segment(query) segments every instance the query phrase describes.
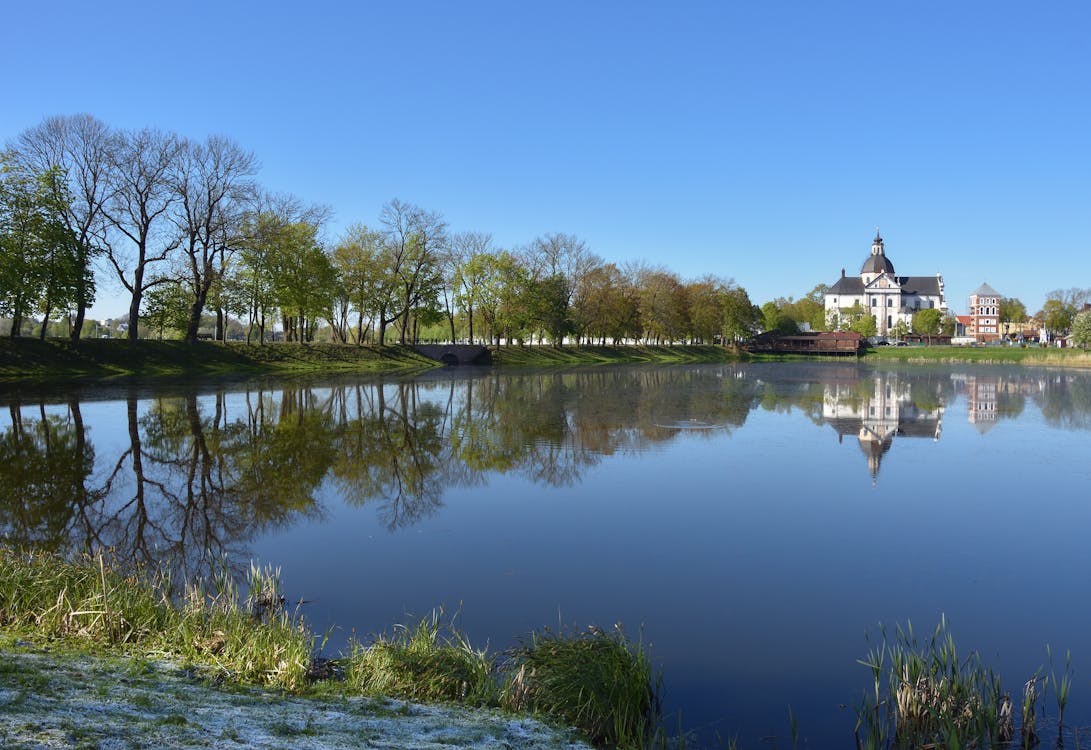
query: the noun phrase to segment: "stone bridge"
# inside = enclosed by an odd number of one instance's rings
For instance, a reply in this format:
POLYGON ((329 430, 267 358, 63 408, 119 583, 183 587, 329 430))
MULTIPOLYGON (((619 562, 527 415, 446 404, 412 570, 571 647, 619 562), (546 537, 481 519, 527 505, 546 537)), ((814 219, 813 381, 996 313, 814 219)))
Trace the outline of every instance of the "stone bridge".
POLYGON ((447 366, 464 365, 484 365, 491 364, 491 353, 487 347, 476 345, 452 344, 437 344, 433 345, 417 345, 412 348, 420 354, 431 359, 442 362, 447 366))

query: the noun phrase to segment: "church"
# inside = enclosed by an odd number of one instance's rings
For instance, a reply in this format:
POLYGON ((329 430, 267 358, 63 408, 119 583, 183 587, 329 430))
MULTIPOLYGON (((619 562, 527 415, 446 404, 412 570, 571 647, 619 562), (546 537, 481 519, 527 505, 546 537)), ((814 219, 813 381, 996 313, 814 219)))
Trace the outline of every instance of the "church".
POLYGON ((847 276, 844 267, 839 278, 826 292, 824 301, 827 324, 830 329, 837 329, 842 319, 857 305, 875 318, 877 334, 883 336, 890 334, 899 322, 904 322, 907 328, 911 327, 913 315, 921 309, 938 308, 946 315, 947 307, 942 276, 898 276, 890 259, 886 256, 883 239, 877 231, 869 257, 864 261, 858 276, 847 276))

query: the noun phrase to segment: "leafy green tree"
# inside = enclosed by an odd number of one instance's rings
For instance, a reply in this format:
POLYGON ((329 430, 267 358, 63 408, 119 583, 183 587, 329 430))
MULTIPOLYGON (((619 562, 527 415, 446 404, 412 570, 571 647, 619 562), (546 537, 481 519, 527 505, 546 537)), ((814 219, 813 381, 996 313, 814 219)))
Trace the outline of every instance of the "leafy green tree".
POLYGON ((1076 314, 1074 318, 1071 330, 1071 337, 1074 343, 1081 347, 1086 348, 1091 346, 1091 310, 1086 310, 1076 314))
POLYGON ((998 317, 1005 331, 1013 325, 1024 323, 1027 319, 1027 314, 1025 306, 1018 298, 1001 297, 998 308, 998 317))
POLYGON ((798 333, 799 329, 796 321, 784 313, 781 309, 780 305, 775 301, 769 301, 761 306, 762 324, 764 330, 768 332, 772 332, 783 335, 790 335, 798 333))
POLYGON ((1073 308, 1061 299, 1055 298, 1047 298, 1042 309, 1038 314, 1044 328, 1052 335, 1063 334, 1068 331, 1072 324, 1075 312, 1073 308))
POLYGON ((800 329, 806 324, 811 330, 818 331, 825 330, 827 326, 825 307, 825 294, 828 288, 825 284, 818 284, 802 298, 798 300, 776 300, 782 316, 787 317, 794 321, 800 329))
POLYGON ((748 339, 753 333, 755 327, 762 317, 761 310, 752 303, 745 289, 740 286, 725 290, 723 301, 723 315, 722 328, 725 340, 738 341, 748 339))
POLYGON ((358 224, 350 227, 334 250, 333 263, 350 302, 357 314, 355 342, 362 345, 365 337, 364 319, 369 319, 368 329, 378 311, 377 298, 381 292, 380 259, 383 249, 383 237, 380 232, 369 229, 366 225, 358 224))
POLYGON ((858 333, 865 338, 869 338, 877 335, 877 324, 874 316, 868 313, 861 316, 850 326, 849 330, 854 331, 858 333))
POLYGON ((185 289, 176 280, 168 280, 163 283, 153 286, 143 298, 141 319, 155 330, 159 339, 163 338, 166 331, 176 331, 186 336, 190 320, 191 302, 185 289))
POLYGON ((949 337, 954 336, 955 332, 957 329, 957 320, 952 314, 947 314, 941 319, 940 329, 942 334, 949 337))
POLYGON ((304 221, 284 225, 271 239, 267 260, 271 277, 273 297, 285 321, 286 338, 302 343, 313 339, 317 319, 328 315, 337 290, 338 278, 332 262, 317 240, 317 227, 304 221))
POLYGON ((529 279, 524 288, 523 304, 525 305, 530 329, 543 332, 552 344, 559 346, 563 341, 564 337, 572 331, 568 302, 570 295, 567 278, 560 274, 554 274, 539 280, 529 279))
POLYGON ((903 319, 899 319, 891 329, 891 333, 896 339, 901 340, 910 332, 910 328, 903 319))
POLYGON ((56 169, 37 175, 18 162, 11 151, 0 154, 0 312, 12 318, 11 336, 19 336, 25 318, 33 311, 43 313, 41 334, 43 339, 53 310, 67 310, 76 302, 83 269, 78 262, 75 239, 63 220, 63 192, 54 185, 59 178, 56 169))
POLYGON ((710 275, 702 279, 686 285, 686 296, 688 303, 689 323, 688 327, 691 335, 704 343, 710 343, 722 332, 724 313, 724 298, 727 288, 726 283, 710 275))
POLYGON ((82 114, 71 116, 54 116, 20 134, 14 145, 18 161, 33 173, 44 174, 56 171, 57 178, 50 183, 57 199, 63 206, 62 221, 74 243, 75 261, 78 269, 74 274, 73 316, 69 336, 74 341, 79 341, 87 310, 94 301, 95 291, 93 262, 102 253, 98 239, 103 231, 104 209, 115 188, 111 178, 115 154, 116 135, 102 122, 89 115, 82 114))
POLYGON ((915 313, 912 319, 912 327, 913 333, 923 336, 934 336, 941 334, 941 327, 943 320, 943 312, 937 308, 926 308, 915 313))
POLYGON ((456 299, 459 308, 471 316, 479 315, 486 329, 499 346, 501 337, 506 335, 509 339, 516 333, 522 333, 527 316, 519 300, 520 291, 526 283, 526 273, 514 255, 505 251, 476 253, 464 264, 460 284, 460 291, 456 299))
POLYGON ((871 313, 868 313, 866 308, 858 301, 852 303, 852 307, 846 307, 840 308, 837 312, 837 331, 855 331, 854 326, 859 325, 860 321, 867 317, 871 317, 871 313))
POLYGON ((640 276, 638 282, 638 306, 641 324, 646 339, 656 344, 681 340, 686 334, 689 322, 689 307, 685 288, 675 274, 661 269, 644 271, 640 276))
POLYGON ((577 322, 577 328, 590 339, 598 339, 603 345, 608 338, 616 341, 639 334, 638 312, 635 292, 626 277, 616 265, 611 263, 596 267, 583 276, 573 304, 573 315, 577 322))

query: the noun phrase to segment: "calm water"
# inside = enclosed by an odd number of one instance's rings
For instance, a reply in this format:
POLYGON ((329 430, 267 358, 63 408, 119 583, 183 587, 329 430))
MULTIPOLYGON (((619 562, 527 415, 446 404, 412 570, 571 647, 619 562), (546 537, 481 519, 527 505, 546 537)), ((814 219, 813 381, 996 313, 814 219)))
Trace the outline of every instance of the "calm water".
POLYGON ((963 650, 977 648, 1013 691, 1054 651, 1071 649, 1076 675, 1068 716, 1091 725, 1091 543, 1091 375, 1066 370, 947 368, 879 370, 848 363, 625 367, 543 373, 451 370, 410 378, 268 381, 195 386, 117 387, 64 392, 0 392, 0 536, 57 550, 113 546, 138 563, 166 560, 190 575, 225 557, 241 569, 254 560, 282 567, 286 591, 319 631, 331 626, 334 647, 440 605, 455 612, 474 643, 500 649, 541 626, 623 623, 632 636, 642 631, 665 675, 666 705, 706 739, 718 732, 755 748, 767 734, 787 737, 789 704, 810 746, 849 746, 867 671, 858 664, 880 622, 930 629, 945 613, 963 650))

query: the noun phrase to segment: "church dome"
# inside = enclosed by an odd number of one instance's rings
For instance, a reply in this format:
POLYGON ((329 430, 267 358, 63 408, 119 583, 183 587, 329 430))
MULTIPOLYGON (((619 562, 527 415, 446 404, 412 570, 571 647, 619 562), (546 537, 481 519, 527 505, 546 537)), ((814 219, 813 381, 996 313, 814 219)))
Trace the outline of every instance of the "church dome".
POLYGON ((861 269, 861 274, 879 274, 884 273, 894 274, 894 269, 893 264, 885 255, 883 240, 877 229, 876 236, 872 243, 871 254, 865 261, 861 269))
POLYGON ((861 268, 861 274, 870 274, 868 273, 878 274, 884 272, 894 274, 894 268, 892 262, 883 254, 875 254, 868 257, 861 268))

